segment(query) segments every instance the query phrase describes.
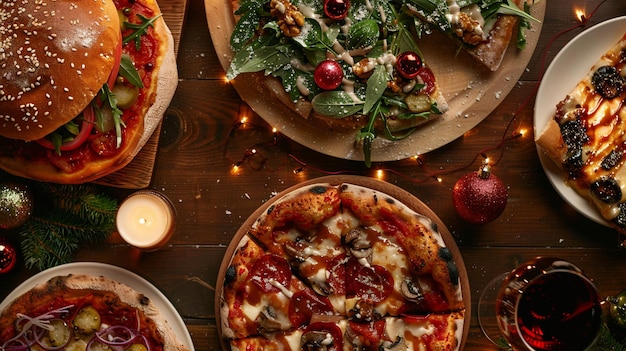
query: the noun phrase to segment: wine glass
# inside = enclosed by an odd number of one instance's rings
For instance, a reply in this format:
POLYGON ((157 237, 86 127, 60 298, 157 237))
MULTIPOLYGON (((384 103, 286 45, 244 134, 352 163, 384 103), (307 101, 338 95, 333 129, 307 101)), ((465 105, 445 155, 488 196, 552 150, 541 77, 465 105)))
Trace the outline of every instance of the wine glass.
POLYGON ((502 346, 503 342, 516 351, 566 350, 571 351, 586 350, 596 342, 602 322, 602 309, 599 294, 593 282, 575 265, 565 260, 552 257, 540 257, 519 266, 511 272, 496 277, 485 289, 479 300, 478 313, 479 324, 487 337, 493 342, 502 346))

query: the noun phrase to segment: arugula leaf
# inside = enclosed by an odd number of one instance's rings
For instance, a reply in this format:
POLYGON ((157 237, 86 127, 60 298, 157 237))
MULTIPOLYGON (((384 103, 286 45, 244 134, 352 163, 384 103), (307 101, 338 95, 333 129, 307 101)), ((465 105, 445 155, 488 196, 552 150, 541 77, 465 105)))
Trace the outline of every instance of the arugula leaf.
POLYGON ((413 33, 409 30, 414 27, 414 23, 415 19, 413 17, 406 14, 401 14, 397 17, 397 21, 399 24, 397 32, 392 39, 390 48, 392 52, 396 55, 403 52, 408 51, 412 51, 418 53, 418 55, 422 56, 414 37, 413 33))
POLYGON ((238 74, 265 71, 273 71, 280 67, 290 63, 291 59, 289 55, 292 50, 281 50, 281 44, 276 46, 253 47, 249 47, 245 50, 238 52, 233 59, 227 73, 227 79, 234 79, 238 74))
POLYGON ((507 3, 501 5, 498 11, 499 14, 512 15, 518 16, 523 19, 532 21, 539 22, 539 20, 535 18, 528 13, 520 9, 517 6, 512 0, 507 0, 507 3))
POLYGON ((387 87, 387 83, 391 78, 385 66, 381 65, 377 65, 374 70, 371 76, 368 78, 367 83, 365 103, 363 107, 363 113, 367 115, 370 111, 383 95, 387 87))
POLYGON ((355 23, 351 26, 347 37, 346 46, 347 49, 365 48, 370 47, 374 45, 378 39, 379 35, 379 29, 378 22, 373 19, 368 19, 355 23))
POLYGON ((122 42, 125 44, 131 41, 131 40, 135 42, 135 46, 137 51, 139 51, 141 47, 141 36, 146 34, 149 27, 153 27, 154 22, 160 17, 162 16, 162 13, 152 18, 148 18, 140 14, 137 14, 141 22, 138 24, 127 22, 124 23, 126 27, 132 30, 131 34, 123 38, 122 42))
POLYGON ((255 1, 242 1, 236 14, 241 16, 233 28, 233 33, 231 34, 230 43, 234 51, 240 51, 256 34, 254 29, 259 26, 261 19, 260 13, 262 9, 262 3, 255 1))
POLYGON ((304 48, 313 49, 332 50, 331 46, 334 40, 327 38, 318 21, 313 19, 307 18, 303 27, 302 28, 301 34, 293 38, 293 41, 297 43, 304 48))
POLYGON ((344 118, 353 115, 361 110, 363 103, 355 102, 353 98, 349 94, 342 90, 336 90, 334 91, 326 91, 315 95, 311 102, 314 110, 320 114, 334 118, 344 118))
POLYGON ((144 86, 142 81, 134 65, 131 60, 130 56, 126 54, 122 54, 120 65, 119 74, 120 75, 128 80, 130 83, 139 88, 143 88, 144 86))
MULTIPOLYGON (((110 108, 111 108, 115 127, 116 135, 116 148, 120 147, 122 142, 121 127, 125 125, 121 117, 123 112, 117 107, 117 103, 116 99, 114 95, 106 82, 100 90, 100 97, 104 104, 110 108)), ((101 117, 101 111, 99 111, 99 108, 95 108, 97 114, 101 117)))

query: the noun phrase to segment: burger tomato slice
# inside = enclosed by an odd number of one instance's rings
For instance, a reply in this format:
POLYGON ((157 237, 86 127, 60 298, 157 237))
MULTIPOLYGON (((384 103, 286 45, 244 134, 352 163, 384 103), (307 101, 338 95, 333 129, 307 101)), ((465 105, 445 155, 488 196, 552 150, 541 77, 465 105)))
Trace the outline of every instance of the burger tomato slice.
MULTIPOLYGON (((101 90, 97 97, 83 110, 79 116, 45 137, 40 139, 36 140, 38 144, 48 149, 53 150, 59 155, 64 151, 74 150, 90 139, 92 132, 95 134, 109 131, 111 127, 115 128, 117 137, 116 148, 121 147, 121 112, 117 108, 117 104, 115 98, 110 99, 111 93, 109 87, 115 86, 120 70, 120 66, 122 62, 122 40, 120 31, 120 39, 115 51, 115 62, 106 84, 101 90), (109 104, 105 108, 110 109, 111 113, 103 113, 101 109, 104 101, 109 104), (96 124, 100 128, 93 128, 96 124), (109 124, 104 120, 110 120, 109 124), (98 110, 97 115, 95 110, 98 110)), ((133 71, 132 61, 129 66, 124 68, 123 72, 133 71)))

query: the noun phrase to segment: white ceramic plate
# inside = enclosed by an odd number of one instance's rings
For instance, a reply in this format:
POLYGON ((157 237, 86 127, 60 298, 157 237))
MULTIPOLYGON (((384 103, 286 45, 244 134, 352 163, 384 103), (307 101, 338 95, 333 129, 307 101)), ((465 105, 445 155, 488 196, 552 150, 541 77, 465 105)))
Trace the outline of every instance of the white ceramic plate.
POLYGON ((122 268, 116 266, 94 262, 76 262, 57 266, 41 272, 29 278, 12 291, 0 304, 0 311, 4 310, 10 302, 35 286, 57 276, 72 274, 81 274, 93 276, 103 276, 128 286, 144 294, 153 302, 169 324, 181 343, 187 347, 190 351, 194 351, 192 340, 188 331, 181 317, 175 308, 167 298, 154 286, 146 280, 136 274, 122 268))
MULTIPOLYGON (((626 16, 605 21, 582 32, 561 49, 547 69, 542 80, 537 93, 534 115, 534 128, 535 136, 539 134, 550 119, 554 117, 556 106, 577 84, 600 58, 607 51, 626 33, 626 16)), ((597 223, 609 226, 609 224, 590 203, 565 184, 562 174, 554 163, 542 151, 538 146, 538 152, 541 163, 549 180, 560 196, 580 213, 597 223)))

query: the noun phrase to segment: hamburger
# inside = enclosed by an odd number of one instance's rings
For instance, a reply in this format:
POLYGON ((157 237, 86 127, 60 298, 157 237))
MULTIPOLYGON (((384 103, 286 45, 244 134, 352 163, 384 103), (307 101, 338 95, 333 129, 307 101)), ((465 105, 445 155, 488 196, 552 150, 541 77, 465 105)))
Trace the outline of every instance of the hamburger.
POLYGON ((172 36, 163 19, 155 0, 2 0, 0 8, 0 168, 15 175, 42 181, 73 184, 91 181, 118 170, 128 164, 146 142, 160 121, 174 93, 178 81, 172 36))

